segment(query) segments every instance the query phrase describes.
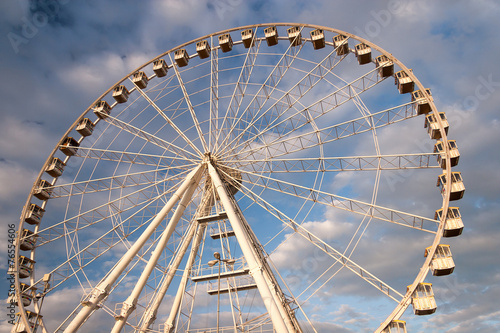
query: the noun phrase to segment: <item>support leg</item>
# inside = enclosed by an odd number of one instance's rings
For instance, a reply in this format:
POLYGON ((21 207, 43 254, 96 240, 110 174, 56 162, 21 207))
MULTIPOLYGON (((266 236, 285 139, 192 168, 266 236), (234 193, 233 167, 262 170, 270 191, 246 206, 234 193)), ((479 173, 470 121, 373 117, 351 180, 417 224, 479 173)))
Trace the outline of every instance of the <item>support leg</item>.
POLYGON ((145 312, 141 320, 141 325, 139 331, 141 333, 146 333, 150 327, 156 319, 157 312, 160 305, 174 277, 176 272, 180 265, 188 248, 191 243, 197 228, 195 223, 192 223, 190 226, 186 236, 177 253, 172 264, 168 268, 168 270, 163 280, 162 280, 160 288, 154 299, 152 303, 145 312))
POLYGON ((249 265, 250 273, 253 277, 257 285, 260 294, 263 300, 274 326, 275 330, 280 333, 295 333, 289 330, 282 315, 286 311, 278 308, 283 304, 277 304, 272 294, 275 290, 272 286, 267 283, 266 279, 264 266, 260 261, 259 257, 256 253, 257 249, 252 245, 250 238, 245 229, 244 225, 236 211, 224 185, 217 172, 210 162, 208 164, 209 173, 221 202, 226 212, 244 256, 249 265))
POLYGON ((135 308, 139 297, 151 274, 166 246, 180 219, 184 213, 186 207, 189 203, 199 181, 199 178, 192 182, 184 194, 176 210, 166 228, 163 232, 142 273, 130 295, 123 304, 122 308, 119 315, 114 319, 116 320, 111 333, 119 333, 125 324, 129 316, 135 308))
POLYGON ((182 298, 186 288, 187 282, 199 248, 206 226, 205 224, 200 224, 197 231, 185 269, 175 298, 168 318, 165 323, 165 333, 169 333, 173 332, 174 326, 174 322, 181 304, 182 298))
POLYGON ((184 193, 201 174, 204 166, 200 165, 187 175, 185 180, 154 219, 144 232, 122 257, 114 268, 112 272, 94 288, 80 311, 64 331, 64 333, 75 333, 94 311, 99 303, 106 298, 112 286, 152 234, 157 227, 161 224, 165 217, 184 193))

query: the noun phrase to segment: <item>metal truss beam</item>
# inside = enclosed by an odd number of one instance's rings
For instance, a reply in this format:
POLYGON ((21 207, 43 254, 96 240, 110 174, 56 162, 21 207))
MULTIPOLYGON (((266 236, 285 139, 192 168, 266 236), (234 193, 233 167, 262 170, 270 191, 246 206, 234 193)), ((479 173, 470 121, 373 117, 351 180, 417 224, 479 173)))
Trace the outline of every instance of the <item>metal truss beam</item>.
POLYGON ((305 187, 261 175, 256 175, 242 171, 245 173, 249 181, 254 185, 321 204, 370 217, 392 223, 435 234, 436 230, 431 230, 427 225, 437 229, 439 221, 424 217, 360 201, 351 199, 310 188, 305 187))
POLYGON ((353 171, 399 170, 429 168, 439 168, 440 166, 434 161, 438 154, 434 153, 422 153, 420 154, 407 154, 372 156, 344 157, 329 157, 290 159, 245 160, 239 160, 238 163, 241 167, 249 167, 256 171, 268 170, 273 173, 289 173, 312 172, 330 172, 353 171))
POLYGON ((343 266, 347 268, 395 301, 398 302, 403 298, 403 295, 397 291, 368 271, 348 258, 302 226, 267 202, 246 188, 245 191, 245 195, 278 219, 295 232, 320 249, 343 266), (399 301, 396 296, 400 297, 399 301))

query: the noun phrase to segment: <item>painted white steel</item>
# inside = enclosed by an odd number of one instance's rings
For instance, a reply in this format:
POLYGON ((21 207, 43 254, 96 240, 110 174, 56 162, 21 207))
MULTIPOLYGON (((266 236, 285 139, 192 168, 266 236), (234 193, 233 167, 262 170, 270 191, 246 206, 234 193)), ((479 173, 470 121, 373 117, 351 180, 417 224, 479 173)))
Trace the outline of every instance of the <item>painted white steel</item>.
POLYGON ((195 234, 196 228, 196 224, 191 224, 182 244, 178 252, 175 257, 173 262, 170 266, 163 280, 156 296, 152 304, 145 312, 141 320, 141 327, 139 331, 141 333, 145 333, 153 323, 156 319, 156 315, 159 307, 161 304, 166 293, 185 254, 195 234))
MULTIPOLYGON (((165 332, 171 332, 174 327, 174 322, 180 307, 183 296, 187 285, 188 279, 198 251, 206 226, 205 224, 199 224, 195 239, 194 239, 190 254, 187 262, 185 268, 177 293, 173 302, 171 310, 168 318, 165 323, 165 332)), ((198 224, 196 222, 191 222, 198 224)))
MULTIPOLYGON (((272 294, 271 287, 266 282, 264 275, 263 264, 259 261, 258 257, 255 253, 255 248, 251 245, 250 240, 238 215, 215 168, 208 162, 209 173, 213 182, 222 204, 228 216, 230 222, 242 251, 249 265, 250 273, 253 277, 257 285, 259 292, 268 312, 276 331, 280 333, 285 332, 293 333, 294 331, 287 328, 292 324, 286 325, 285 318, 281 315, 284 311, 279 309, 280 304, 276 304, 275 299, 272 294)), ((291 320, 287 318, 288 323, 291 320)))
POLYGON ((160 224, 176 203, 197 178, 199 177, 202 169, 201 164, 186 177, 182 184, 172 196, 140 237, 129 249, 123 256, 110 274, 94 288, 89 297, 79 312, 64 331, 64 333, 69 333, 76 332, 94 311, 99 303, 106 298, 112 286, 131 261, 160 224))
POLYGON ((186 207, 192 198, 192 196, 198 184, 200 177, 195 177, 195 182, 191 182, 189 187, 184 194, 176 210, 167 226, 161 236, 154 251, 153 251, 149 260, 134 288, 130 295, 123 304, 121 312, 116 318, 115 324, 110 333, 119 333, 125 324, 129 316, 136 307, 138 299, 149 278, 176 227, 180 219, 184 213, 186 207))

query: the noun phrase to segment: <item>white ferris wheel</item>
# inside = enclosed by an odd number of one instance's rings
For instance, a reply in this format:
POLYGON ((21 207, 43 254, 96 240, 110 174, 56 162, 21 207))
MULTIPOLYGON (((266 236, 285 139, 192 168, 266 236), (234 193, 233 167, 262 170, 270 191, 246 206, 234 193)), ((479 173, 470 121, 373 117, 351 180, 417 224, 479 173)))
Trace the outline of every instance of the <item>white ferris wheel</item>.
POLYGON ((406 332, 406 318, 434 313, 437 306, 432 287, 440 282, 435 276, 450 274, 454 268, 450 248, 442 238, 461 235, 463 226, 458 208, 449 204, 463 196, 464 188, 460 173, 452 170, 460 158, 455 141, 447 139, 448 125, 445 114, 436 109, 431 92, 396 57, 365 39, 343 31, 314 25, 278 23, 246 26, 210 34, 171 49, 131 72, 99 97, 68 129, 42 167, 22 212, 16 240, 16 258, 9 272, 16 277, 15 296, 10 299, 18 309, 12 332, 331 332, 340 327, 355 331, 359 327, 377 332, 406 332), (366 320, 343 321, 343 311, 351 310, 366 314, 366 320))

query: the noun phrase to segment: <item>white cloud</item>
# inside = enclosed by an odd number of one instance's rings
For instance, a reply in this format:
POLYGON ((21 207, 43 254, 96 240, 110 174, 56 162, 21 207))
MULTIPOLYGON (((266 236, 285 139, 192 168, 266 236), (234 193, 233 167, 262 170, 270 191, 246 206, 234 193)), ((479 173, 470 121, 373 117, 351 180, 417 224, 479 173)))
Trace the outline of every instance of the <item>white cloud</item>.
MULTIPOLYGON (((0 170, 0 182, 2 183, 2 187, 0 191, 0 200, 4 203, 8 203, 12 204, 18 198, 22 198, 23 194, 26 198, 32 185, 35 174, 32 169, 6 162, 0 162, 1 169, 0 170)), ((3 205, 2 210, 9 208, 3 205)))
MULTIPOLYGON (((0 157, 5 160, 23 160, 26 164, 31 160, 39 158, 50 151, 51 147, 46 144, 48 138, 41 124, 35 122, 23 121, 15 117, 13 113, 11 115, 4 117, 2 122, 0 124, 0 157)), ((35 168, 40 166, 38 165, 25 165, 25 167, 35 168)))
MULTIPOLYGON (((35 36, 19 46, 20 53, 16 55, 6 39, 3 45, 2 71, 5 76, 0 94, 4 103, 0 125, 0 203, 3 225, 18 221, 19 213, 39 169, 61 135, 81 112, 101 93, 123 76, 159 53, 192 39, 218 30, 246 24, 279 21, 291 21, 321 24, 361 34, 388 50, 414 70, 425 86, 431 87, 438 107, 449 114, 450 137, 457 140, 462 155, 458 170, 463 172, 467 189, 464 199, 459 203, 466 227, 462 236, 456 239, 449 239, 457 266, 454 276, 462 290, 460 296, 447 292, 445 280, 433 279, 437 291, 456 298, 440 307, 441 311, 419 326, 436 333, 445 324, 447 332, 498 331, 496 303, 492 295, 498 293, 494 286, 499 281, 497 252, 498 218, 498 142, 498 85, 500 74, 496 65, 498 52, 499 6, 496 1, 422 1, 417 4, 409 1, 363 3, 312 1, 306 3, 298 1, 250 2, 222 0, 190 1, 171 0, 140 4, 125 2, 120 6, 96 2, 88 4, 69 2, 62 8, 59 18, 42 27, 35 36), (390 9, 393 3, 402 4, 399 10, 390 9), (474 101, 475 112, 467 111, 474 101), (492 85, 484 85, 491 75, 492 85)), ((360 254, 376 249, 371 262, 361 262, 377 272, 393 269, 393 263, 423 259, 423 235, 413 239, 410 232, 381 228, 380 221, 372 221, 358 249, 360 254), (404 247, 407 252, 396 250, 404 247)), ((380 203, 432 217, 433 210, 439 208, 439 195, 434 187, 436 171, 381 180, 380 203)), ((326 267, 326 262, 303 240, 295 236, 272 256, 276 264, 282 266, 289 264, 308 277, 326 267), (316 257, 316 262, 304 261, 308 256, 316 257)), ((380 144, 394 152, 425 151, 410 138, 417 137, 430 143, 420 119, 378 131, 380 144)), ((354 225, 347 223, 344 213, 325 208, 323 215, 306 224, 315 234, 323 236, 333 244, 352 234, 354 225)), ((4 36, 13 31, 21 33, 22 17, 30 17, 27 1, 1 4, 1 31, 4 36)), ((335 178, 331 188, 354 188, 369 199, 373 188, 373 175, 344 173, 335 178)), ((47 300, 45 318, 56 321, 57 311, 73 301, 71 289, 61 289, 47 300)), ((346 305, 340 307, 337 314, 345 326, 368 312, 346 305)), ((347 277, 339 273, 340 286, 336 293, 359 292, 347 277)), ((339 322, 318 324, 322 333, 338 329, 339 322)), ((355 151, 358 155, 370 150, 360 145, 355 151)), ((397 280, 406 272, 402 271, 388 278, 397 280)), ((329 296, 334 293, 328 290, 322 295, 329 296)))

